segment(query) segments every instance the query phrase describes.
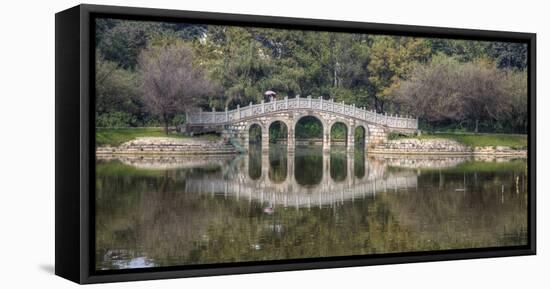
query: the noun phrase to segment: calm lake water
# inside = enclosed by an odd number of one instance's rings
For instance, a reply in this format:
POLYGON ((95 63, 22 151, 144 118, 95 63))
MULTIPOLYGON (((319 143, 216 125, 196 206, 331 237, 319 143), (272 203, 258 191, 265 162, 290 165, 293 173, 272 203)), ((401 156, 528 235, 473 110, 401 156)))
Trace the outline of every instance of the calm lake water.
POLYGON ((482 160, 465 157, 372 157, 361 153, 347 154, 344 148, 334 147, 324 155, 320 146, 298 146, 294 154, 288 154, 284 146, 272 145, 268 155, 253 147, 248 155, 230 156, 160 157, 128 157, 112 158, 98 157, 96 187, 96 269, 112 269, 302 258, 519 245, 527 244, 527 160, 482 160))

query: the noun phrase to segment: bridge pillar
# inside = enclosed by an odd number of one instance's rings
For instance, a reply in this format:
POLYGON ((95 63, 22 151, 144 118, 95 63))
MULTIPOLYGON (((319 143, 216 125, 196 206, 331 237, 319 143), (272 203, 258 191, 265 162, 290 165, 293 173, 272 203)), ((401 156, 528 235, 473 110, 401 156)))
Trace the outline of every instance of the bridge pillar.
POLYGON ((327 152, 330 151, 331 138, 330 133, 330 127, 327 125, 323 125, 323 152, 327 152))
POLYGON ((245 153, 243 158, 244 162, 243 175, 245 175, 246 176, 242 178, 246 180, 249 175, 249 170, 250 156, 248 152, 248 150, 246 154, 245 153))
POLYGON ((294 129, 292 126, 288 126, 287 124, 287 152, 290 153, 294 153, 295 149, 295 136, 294 129))
POLYGON ((354 151, 355 145, 354 146, 355 134, 355 127, 354 125, 350 125, 348 128, 347 141, 347 151, 351 153, 355 152, 354 151))
POLYGON ((286 180, 289 185, 293 184, 295 180, 295 159, 294 155, 287 155, 287 173, 286 180))
POLYGON ((262 129, 261 144, 262 152, 268 152, 269 150, 269 128, 264 128, 266 129, 262 129))
POLYGON ((243 138, 243 147, 246 152, 250 151, 249 150, 249 145, 250 147, 249 140, 250 142, 249 137, 249 130, 248 130, 244 132, 243 135, 242 140, 243 138))
POLYGON ((261 180, 265 180, 263 181, 269 180, 269 169, 270 167, 269 154, 268 152, 264 152, 262 147, 261 160, 261 180))
POLYGON ((331 155, 330 157, 330 153, 327 149, 327 151, 323 151, 323 160, 322 158, 323 164, 323 175, 322 179, 325 186, 329 186, 330 184, 331 175, 330 168, 330 161, 331 155))
POLYGON ((355 179, 355 155, 351 152, 348 149, 347 162, 347 172, 348 188, 353 190, 354 189, 355 179))

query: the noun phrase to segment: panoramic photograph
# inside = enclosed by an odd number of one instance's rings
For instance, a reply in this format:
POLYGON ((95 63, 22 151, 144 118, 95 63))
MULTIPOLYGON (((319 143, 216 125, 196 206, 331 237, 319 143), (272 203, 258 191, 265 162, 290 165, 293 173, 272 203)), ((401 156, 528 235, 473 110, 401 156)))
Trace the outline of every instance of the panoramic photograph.
POLYGON ((222 25, 99 18, 95 19, 95 184, 94 257, 95 271, 107 270, 356 256, 518 246, 528 245, 528 65, 527 44, 520 43, 222 25))

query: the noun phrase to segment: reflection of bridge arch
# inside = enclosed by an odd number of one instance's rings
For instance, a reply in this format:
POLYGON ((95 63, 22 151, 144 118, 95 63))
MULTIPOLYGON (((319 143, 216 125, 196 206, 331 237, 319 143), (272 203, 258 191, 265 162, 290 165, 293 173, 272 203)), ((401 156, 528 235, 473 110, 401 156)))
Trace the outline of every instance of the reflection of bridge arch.
MULTIPOLYGON (((224 155, 200 156, 169 156, 97 155, 99 161, 116 160, 134 168, 150 170, 167 170, 201 168, 209 168, 198 178, 190 179, 185 182, 186 191, 207 194, 217 194, 262 202, 270 202, 277 206, 287 206, 302 207, 331 205, 376 194, 380 192, 389 193, 416 189, 419 168, 443 168, 454 167, 458 164, 476 158, 464 156, 395 156, 391 155, 370 157, 366 159, 360 159, 348 157, 347 162, 351 161, 345 181, 336 183, 327 176, 326 172, 330 170, 329 154, 323 154, 323 178, 318 184, 310 186, 301 186, 292 179, 295 165, 293 161, 287 161, 288 170, 286 178, 282 181, 273 181, 266 172, 270 164, 260 150, 256 150, 259 154, 262 165, 258 178, 254 180, 249 176, 249 157, 245 155, 234 156, 224 155), (360 162, 364 164, 365 172, 363 177, 355 177, 351 172, 352 165, 356 167, 360 162), (389 167, 400 167, 400 170, 388 170, 389 167), (218 169, 212 170, 213 166, 218 169)), ((168 174, 169 177, 178 178, 178 174, 168 174)), ((289 160, 293 154, 288 154, 289 160)))
MULTIPOLYGON (((356 159, 354 154, 342 152, 347 155, 343 158, 345 170, 342 174, 343 178, 334 178, 333 176, 335 171, 339 171, 339 168, 332 167, 338 159, 335 154, 324 152, 318 155, 315 153, 310 156, 317 157, 321 157, 318 171, 322 173, 321 179, 313 183, 301 183, 297 180, 295 167, 298 155, 290 154, 285 158, 286 164, 286 175, 284 180, 273 179, 268 170, 273 167, 270 157, 271 153, 263 152, 260 155, 259 150, 251 150, 251 152, 243 157, 245 170, 248 174, 247 178, 251 181, 260 182, 274 186, 281 183, 287 183, 304 188, 312 188, 320 184, 330 184, 334 185, 340 183, 350 181, 352 178, 355 181, 361 181, 375 174, 382 176, 384 172, 381 168, 380 162, 373 161, 371 163, 364 158, 359 158, 364 168, 364 174, 360 177, 356 177, 355 171, 356 167, 356 159)), ((311 163, 311 159, 306 160, 311 163)))
MULTIPOLYGON (((344 180, 340 182, 332 180, 329 173, 330 169, 328 160, 329 154, 323 154, 323 176, 319 184, 308 186, 300 185, 293 176, 294 161, 292 157, 288 158, 288 169, 286 179, 281 182, 275 182, 269 178, 268 171, 263 169, 268 163, 263 160, 268 159, 267 154, 262 154, 262 173, 259 179, 251 179, 247 169, 241 171, 229 170, 230 175, 223 178, 216 176, 191 180, 186 183, 187 190, 199 193, 221 194, 251 201, 267 202, 275 206, 304 207, 321 206, 341 203, 347 200, 352 200, 361 198, 381 192, 405 190, 417 188, 417 174, 413 171, 386 172, 386 163, 374 160, 366 160, 365 165, 365 171, 367 172, 363 178, 356 178, 352 172, 353 158, 348 158, 348 171, 344 180)), ((249 157, 245 155, 241 160, 247 168, 250 161, 249 157)))

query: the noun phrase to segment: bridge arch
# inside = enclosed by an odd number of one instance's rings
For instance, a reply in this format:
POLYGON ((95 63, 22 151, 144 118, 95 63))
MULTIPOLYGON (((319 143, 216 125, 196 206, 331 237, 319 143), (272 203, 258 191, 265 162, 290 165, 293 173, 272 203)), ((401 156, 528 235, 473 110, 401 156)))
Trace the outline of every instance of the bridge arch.
POLYGON ((291 125, 288 120, 286 120, 282 118, 275 118, 271 119, 266 127, 268 128, 268 133, 270 137, 270 142, 275 142, 281 139, 285 139, 286 141, 284 142, 288 143, 290 128, 291 125), (272 138, 273 135, 273 140, 272 138))
POLYGON ((325 144, 325 139, 327 132, 328 127, 326 122, 324 118, 320 115, 318 115, 314 113, 306 113, 296 116, 293 125, 293 137, 296 139, 300 138, 299 134, 298 136, 298 125, 307 119, 310 119, 320 124, 320 130, 317 136, 321 138, 323 145, 324 148, 325 144))
POLYGON ((265 129, 261 123, 259 122, 252 122, 247 126, 246 131, 246 132, 248 136, 248 143, 261 143, 265 129))
POLYGON ((355 139, 355 144, 364 149, 366 149, 366 148, 368 144, 369 135, 370 135, 368 126, 363 124, 356 124, 354 135, 355 139))
MULTIPOLYGON (((343 133, 342 138, 341 138, 346 146, 348 145, 348 140, 350 132, 350 125, 346 121, 340 120, 335 120, 335 121, 331 123, 329 131, 330 133, 331 146, 337 139, 336 137, 337 137, 338 130, 344 130, 343 133)), ((341 139, 339 138, 338 138, 339 141, 341 139)))

